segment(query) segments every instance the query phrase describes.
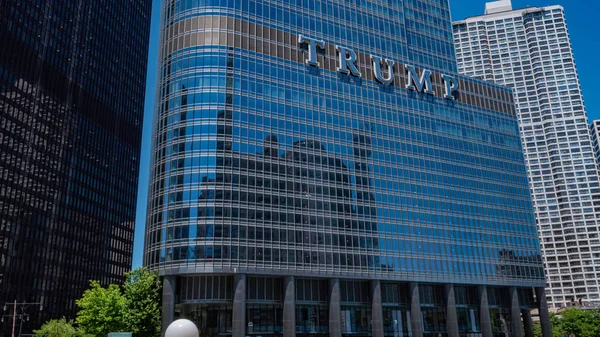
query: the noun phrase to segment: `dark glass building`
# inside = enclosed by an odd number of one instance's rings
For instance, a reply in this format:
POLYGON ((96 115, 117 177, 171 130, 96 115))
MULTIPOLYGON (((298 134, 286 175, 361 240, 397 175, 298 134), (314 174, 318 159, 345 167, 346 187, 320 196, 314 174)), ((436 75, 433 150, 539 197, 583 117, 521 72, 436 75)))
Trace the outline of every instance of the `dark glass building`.
POLYGON ((198 0, 163 2, 161 58, 144 264, 164 277, 163 324, 164 328, 177 316, 194 320, 203 336, 334 336, 412 337, 507 336, 532 336, 530 309, 539 309, 545 336, 550 337, 541 257, 511 91, 502 86, 457 76, 448 3, 444 0, 359 0, 337 1, 277 0, 198 0))
MULTIPOLYGON (((41 302, 44 308, 40 315, 38 306, 30 306, 25 312, 32 316, 23 326, 22 333, 38 327, 46 319, 73 315, 75 308, 75 299, 79 298, 92 278, 105 283, 122 281, 131 264, 142 125, 151 6, 151 0, 71 1, 0 0, 0 307, 6 302, 41 302)), ((0 335, 11 332, 12 319, 5 318, 0 335)), ((12 314, 12 305, 6 313, 12 314)))

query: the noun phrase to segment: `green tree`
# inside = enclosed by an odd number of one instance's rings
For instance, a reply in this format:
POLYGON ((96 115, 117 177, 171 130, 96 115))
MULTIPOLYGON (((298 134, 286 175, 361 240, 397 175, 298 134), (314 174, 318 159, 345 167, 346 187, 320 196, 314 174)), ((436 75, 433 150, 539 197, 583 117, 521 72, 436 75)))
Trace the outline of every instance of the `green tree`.
MULTIPOLYGON (((542 335, 542 331, 540 322, 534 322, 532 323, 533 331, 533 336, 536 337, 541 337, 542 335)), ((560 337, 559 335, 558 337, 560 337)))
POLYGON ((550 318, 550 322, 552 329, 552 333, 553 337, 561 337, 563 334, 562 328, 561 326, 560 319, 556 314, 552 313, 549 314, 550 318))
POLYGON ((45 337, 104 337, 111 332, 132 332, 134 337, 160 337, 161 324, 160 317, 160 302, 161 286, 157 275, 149 272, 143 268, 139 268, 126 274, 126 281, 122 288, 113 284, 103 288, 98 281, 90 281, 90 288, 86 290, 80 299, 76 301, 79 308, 76 318, 78 330, 73 326, 73 322, 63 319, 50 321, 43 325, 36 333, 45 337))
POLYGON ((588 310, 582 310, 574 308, 563 311, 560 315, 558 330, 564 335, 573 335, 577 337, 596 337, 600 331, 599 327, 600 323, 600 317, 596 311, 588 310))
POLYGON ((98 281, 90 281, 91 288, 85 291, 81 299, 75 301, 80 309, 77 314, 76 321, 79 327, 88 334, 98 337, 103 337, 112 332, 122 332, 127 331, 128 325, 126 319, 126 302, 125 297, 121 294, 121 290, 119 286, 114 284, 110 285, 106 288, 103 288, 98 281))
POLYGON ((599 335, 600 337, 600 310, 594 310, 593 312, 592 310, 589 319, 591 320, 591 324, 593 327, 594 335, 598 337, 599 335))
POLYGON ((139 268, 126 274, 127 280, 124 286, 124 294, 126 305, 126 318, 129 332, 133 332, 133 337, 157 337, 160 335, 161 325, 160 301, 161 287, 157 274, 150 273, 144 268, 139 268))
MULTIPOLYGON (((560 315, 550 313, 550 321, 552 329, 552 336, 555 337, 567 336, 584 337, 600 337, 600 311, 596 310, 583 310, 575 308, 564 310, 560 315)), ((533 322, 534 336, 537 337, 542 337, 542 332, 540 322, 533 322)))
POLYGON ((47 322, 38 330, 34 330, 33 332, 35 336, 54 337, 81 337, 81 332, 76 329, 73 325, 73 321, 67 321, 64 317, 57 320, 51 320, 47 322))

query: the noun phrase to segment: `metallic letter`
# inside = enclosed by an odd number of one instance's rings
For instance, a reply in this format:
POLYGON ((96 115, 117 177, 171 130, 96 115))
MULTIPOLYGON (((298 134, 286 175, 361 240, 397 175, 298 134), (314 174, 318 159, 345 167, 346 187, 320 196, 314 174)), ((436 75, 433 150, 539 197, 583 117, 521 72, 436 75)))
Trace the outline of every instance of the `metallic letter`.
POLYGON ((408 75, 406 89, 426 93, 432 95, 436 94, 432 89, 431 78, 431 70, 423 70, 421 76, 419 77, 414 67, 410 65, 406 64, 405 67, 407 71, 408 75))
POLYGON ((339 66, 336 71, 346 74, 351 74, 355 76, 360 78, 362 75, 358 69, 357 70, 356 64, 357 56, 355 52, 349 49, 339 46, 335 46, 338 52, 339 60, 339 66))
POLYGON ((454 77, 447 75, 442 74, 442 78, 444 81, 445 89, 445 93, 444 98, 447 99, 451 100, 455 100, 455 98, 454 93, 459 90, 459 86, 458 81, 454 77))
POLYGON ((389 85, 393 83, 394 79, 394 70, 393 72, 394 61, 386 59, 382 59, 388 64, 388 78, 383 77, 381 66, 382 62, 381 58, 377 56, 371 55, 371 58, 373 63, 373 67, 374 75, 377 80, 383 84, 389 85))
POLYGON ((325 40, 319 40, 311 38, 301 35, 300 34, 297 42, 301 44, 304 43, 308 43, 308 51, 309 57, 306 61, 306 64, 313 66, 319 67, 320 65, 317 59, 317 52, 316 48, 317 44, 321 49, 325 48, 325 40))

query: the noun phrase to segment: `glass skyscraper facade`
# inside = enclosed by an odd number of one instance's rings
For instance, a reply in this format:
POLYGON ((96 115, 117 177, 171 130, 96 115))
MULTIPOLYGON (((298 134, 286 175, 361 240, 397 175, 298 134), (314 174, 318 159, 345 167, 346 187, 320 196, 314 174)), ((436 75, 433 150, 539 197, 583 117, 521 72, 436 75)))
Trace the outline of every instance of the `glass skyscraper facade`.
POLYGON ((582 93, 564 12, 562 6, 537 7, 513 9, 510 0, 488 3, 486 14, 454 23, 459 73, 513 88, 529 180, 546 270, 548 286, 546 291, 550 305, 555 308, 566 307, 581 301, 587 305, 600 305, 600 181, 594 155, 582 93))
POLYGON ((144 263, 163 277, 163 329, 177 316, 194 320, 203 336, 348 336, 465 336, 469 334, 522 336, 522 318, 528 335, 532 335, 529 309, 538 308, 548 337, 542 262, 511 91, 501 86, 457 76, 448 1, 378 1, 370 0, 334 1, 279 0, 173 1, 163 1, 159 79, 144 263))
MULTIPOLYGON (((0 8, 0 306, 7 302, 39 302, 44 307, 30 306, 24 313, 32 315, 22 327, 23 335, 40 326, 47 319, 75 315, 75 301, 89 285, 89 280, 99 280, 104 284, 124 281, 124 272, 130 270, 135 216, 151 6, 151 0, 127 1, 57 1, 1 0, 0 8)), ((11 334, 13 322, 11 317, 4 318, 0 335, 11 334)), ((13 315, 10 304, 4 314, 13 315)), ((22 320, 17 320, 17 333, 22 320)))

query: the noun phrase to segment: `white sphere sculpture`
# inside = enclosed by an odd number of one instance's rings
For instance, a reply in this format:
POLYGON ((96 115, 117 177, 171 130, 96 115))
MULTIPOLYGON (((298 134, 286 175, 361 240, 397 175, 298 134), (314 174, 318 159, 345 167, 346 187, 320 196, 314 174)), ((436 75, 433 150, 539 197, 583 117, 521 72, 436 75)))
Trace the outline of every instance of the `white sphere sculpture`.
POLYGON ((169 325, 165 333, 165 337, 198 337, 199 335, 198 329, 194 323, 186 319, 180 319, 175 321, 169 325))

